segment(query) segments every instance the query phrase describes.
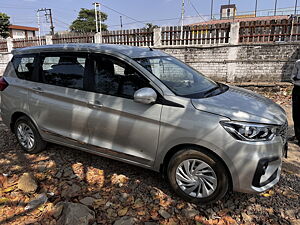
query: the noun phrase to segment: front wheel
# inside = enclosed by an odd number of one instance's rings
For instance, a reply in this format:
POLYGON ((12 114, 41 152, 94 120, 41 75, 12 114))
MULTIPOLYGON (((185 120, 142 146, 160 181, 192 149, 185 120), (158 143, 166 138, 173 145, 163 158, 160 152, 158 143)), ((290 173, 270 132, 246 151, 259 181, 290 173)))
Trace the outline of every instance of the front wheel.
POLYGON ((222 198, 226 193, 228 189, 228 179, 226 169, 223 164, 212 154, 206 151, 201 151, 201 149, 186 149, 178 152, 172 157, 168 165, 167 173, 169 182, 173 190, 180 196, 184 199, 191 202, 196 203, 200 203, 205 204, 214 202, 222 198))
POLYGON ((28 117, 24 116, 23 116, 18 119, 17 120, 14 127, 14 131, 18 141, 21 146, 23 150, 29 153, 36 153, 40 152, 45 149, 46 145, 46 143, 41 137, 38 131, 32 122, 28 117))

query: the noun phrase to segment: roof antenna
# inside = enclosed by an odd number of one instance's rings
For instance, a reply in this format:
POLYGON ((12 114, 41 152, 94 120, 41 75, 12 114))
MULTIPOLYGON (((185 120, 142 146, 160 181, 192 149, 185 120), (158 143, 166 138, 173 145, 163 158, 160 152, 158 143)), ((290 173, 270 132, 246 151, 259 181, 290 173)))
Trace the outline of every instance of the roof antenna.
POLYGON ((150 51, 152 51, 154 50, 149 46, 148 47, 150 51))

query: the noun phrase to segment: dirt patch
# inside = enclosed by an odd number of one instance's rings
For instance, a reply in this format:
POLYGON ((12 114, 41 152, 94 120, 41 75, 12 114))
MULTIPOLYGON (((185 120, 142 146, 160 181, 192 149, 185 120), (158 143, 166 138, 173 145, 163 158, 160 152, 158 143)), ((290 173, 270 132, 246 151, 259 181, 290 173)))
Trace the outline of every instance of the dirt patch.
MULTIPOLYGON (((61 215, 68 216, 62 209, 63 202, 76 203, 78 208, 83 208, 79 204, 85 204, 84 210, 89 210, 90 217, 84 219, 92 224, 120 224, 124 221, 128 224, 157 224, 300 224, 300 201, 299 197, 300 183, 300 148, 294 144, 290 144, 289 158, 284 160, 281 180, 275 187, 264 193, 252 195, 253 194, 229 193, 223 200, 208 206, 195 205, 184 201, 177 197, 158 173, 72 149, 56 145, 50 144, 47 150, 37 155, 24 154, 13 135, 0 121, 0 224, 56 224, 61 215), (38 185, 36 193, 25 193, 18 189, 18 181, 23 173, 31 173, 38 185), (25 211, 24 207, 41 193, 47 194, 48 201, 36 209, 25 211)), ((263 90, 254 88, 254 90, 272 99, 283 106, 290 115, 290 95, 291 87, 273 90, 263 90)), ((289 134, 293 132, 290 120, 289 134)))

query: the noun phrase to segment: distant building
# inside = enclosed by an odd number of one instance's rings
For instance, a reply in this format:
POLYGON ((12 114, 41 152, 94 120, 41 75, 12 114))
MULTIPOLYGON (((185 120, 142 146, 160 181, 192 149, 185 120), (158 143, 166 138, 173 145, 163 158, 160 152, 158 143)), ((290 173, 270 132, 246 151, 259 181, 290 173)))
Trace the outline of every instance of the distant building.
POLYGON ((236 15, 236 5, 234 4, 230 4, 232 5, 222 5, 220 11, 220 16, 221 14, 220 18, 221 20, 226 19, 231 19, 235 17, 236 15))
POLYGON ((237 15, 237 9, 235 4, 232 4, 228 5, 222 5, 220 11, 220 19, 218 20, 213 19, 209 21, 201 22, 190 24, 189 23, 190 26, 203 25, 211 25, 223 23, 238 22, 243 22, 258 21, 262 21, 281 20, 286 20, 290 18, 290 15, 270 16, 262 16, 258 17, 254 14, 256 13, 250 14, 243 14, 237 15))
POLYGON ((36 36, 35 32, 39 30, 39 29, 35 27, 31 27, 15 25, 10 25, 9 28, 10 37, 15 38, 29 38, 34 37, 36 36))

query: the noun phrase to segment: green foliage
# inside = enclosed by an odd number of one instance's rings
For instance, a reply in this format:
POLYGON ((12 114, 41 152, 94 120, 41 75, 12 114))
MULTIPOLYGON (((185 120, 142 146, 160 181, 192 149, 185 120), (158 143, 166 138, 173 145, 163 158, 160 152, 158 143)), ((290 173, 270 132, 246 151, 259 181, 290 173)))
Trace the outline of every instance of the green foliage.
POLYGON ((6 38, 9 37, 9 30, 8 28, 10 24, 10 19, 9 21, 10 17, 6 14, 4 13, 0 13, 0 37, 6 38))
MULTIPOLYGON (((94 9, 89 9, 81 8, 81 9, 76 20, 73 21, 71 27, 70 25, 70 30, 76 32, 96 32, 95 13, 94 9)), ((103 23, 106 19, 107 21, 107 14, 101 12, 102 30, 105 31, 107 30, 107 25, 103 23)))
POLYGON ((148 29, 152 31, 156 28, 160 28, 159 27, 158 25, 155 25, 151 23, 147 23, 145 27, 143 28, 148 29))

